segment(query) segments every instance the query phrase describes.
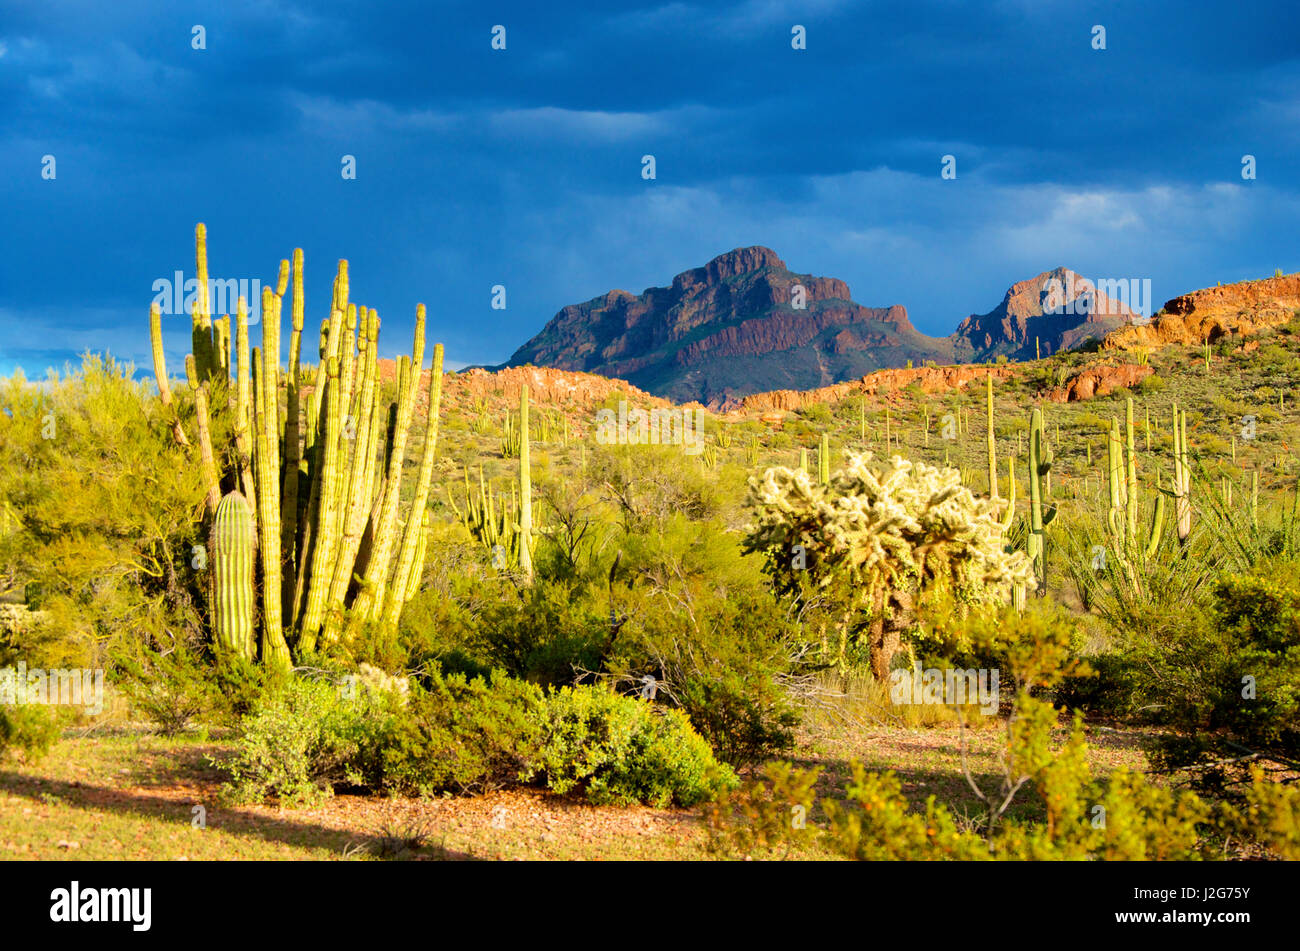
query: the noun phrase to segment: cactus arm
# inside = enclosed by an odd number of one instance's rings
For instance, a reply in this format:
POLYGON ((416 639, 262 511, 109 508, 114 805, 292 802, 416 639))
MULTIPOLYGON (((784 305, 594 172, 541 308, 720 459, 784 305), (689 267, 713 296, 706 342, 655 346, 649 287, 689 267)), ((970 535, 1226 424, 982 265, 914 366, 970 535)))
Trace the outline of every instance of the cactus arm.
POLYGON ((351 615, 345 635, 348 641, 353 640, 362 623, 377 620, 392 557, 400 504, 400 487, 407 437, 415 402, 415 393, 421 374, 421 365, 413 361, 423 355, 426 312, 423 304, 417 306, 413 357, 408 367, 412 368, 399 387, 396 424, 389 453, 389 464, 370 550, 363 571, 359 556, 355 572, 364 579, 352 605, 351 615))
POLYGON ((162 334, 160 309, 156 303, 150 307, 150 328, 153 364, 161 402, 171 417, 171 427, 174 439, 179 446, 188 450, 190 446, 179 417, 174 401, 167 372, 162 334))
POLYGON ((253 348, 254 377, 260 381, 255 398, 256 413, 254 423, 256 451, 255 458, 256 480, 259 497, 259 512, 258 525, 261 547, 262 579, 262 662, 269 667, 285 670, 291 666, 288 648, 283 635, 281 585, 283 568, 280 557, 280 528, 279 483, 268 435, 275 430, 275 395, 265 391, 267 375, 260 350, 253 348))
POLYGON ((430 379, 424 444, 414 497, 403 535, 394 578, 387 589, 381 615, 381 626, 386 629, 396 629, 402 607, 410 596, 411 575, 418 550, 427 534, 427 506, 437 442, 441 398, 444 351, 443 344, 435 345, 430 379))
POLYGON ((330 583, 333 558, 332 542, 335 536, 336 513, 334 503, 338 464, 338 444, 340 437, 340 412, 337 357, 328 357, 326 364, 326 393, 323 405, 324 431, 318 446, 321 456, 319 478, 313 481, 313 493, 316 497, 312 547, 310 576, 307 580, 305 601, 299 633, 299 650, 306 651, 314 650, 324 615, 326 593, 330 583))
POLYGON ((1136 469, 1135 433, 1133 402, 1131 397, 1127 399, 1126 414, 1126 474, 1127 488, 1126 492, 1127 542, 1130 547, 1136 546, 1137 537, 1138 507, 1138 487, 1136 469))
MULTIPOLYGON (((213 517, 221 497, 219 481, 211 439, 210 430, 208 390, 206 380, 194 388, 197 432, 200 450, 201 464, 206 490, 206 510, 209 518, 213 517)), ((187 359, 187 365, 193 361, 187 359)))

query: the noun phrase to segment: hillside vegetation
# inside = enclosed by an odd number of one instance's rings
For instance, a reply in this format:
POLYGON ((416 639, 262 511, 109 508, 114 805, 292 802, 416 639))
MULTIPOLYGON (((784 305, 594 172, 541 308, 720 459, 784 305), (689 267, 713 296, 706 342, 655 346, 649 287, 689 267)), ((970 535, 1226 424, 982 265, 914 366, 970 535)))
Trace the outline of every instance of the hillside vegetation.
MULTIPOLYGON (((262 341, 255 347, 243 318, 211 315, 199 300, 185 379, 169 379, 154 314, 156 385, 100 354, 35 386, 19 376, 0 382, 0 587, 11 607, 0 617, 0 667, 104 669, 105 712, 29 703, 0 706, 0 746, 23 763, 0 777, 0 796, 30 796, 49 754, 50 781, 67 784, 77 746, 94 743, 99 799, 58 784, 68 809, 114 810, 111 736, 131 736, 174 781, 254 834, 267 802, 309 811, 335 832, 294 842, 298 858, 346 851, 348 812, 379 821, 367 797, 382 793, 434 826, 404 853, 475 854, 477 838, 452 831, 445 795, 501 803, 580 803, 596 817, 645 815, 663 841, 641 855, 881 858, 1297 858, 1300 845, 1300 435, 1300 313, 1206 341, 1088 349, 952 372, 919 366, 809 395, 752 397, 724 416, 699 411, 700 446, 611 442, 601 422, 673 406, 616 381, 535 368, 443 374, 441 346, 425 351, 422 308, 409 358, 378 361, 379 315, 356 304, 342 263, 329 308, 302 299, 297 255, 263 302, 262 341), (952 697, 953 672, 969 672, 968 693, 952 697)), ((138 821, 184 821, 180 805, 134 805, 138 821)))

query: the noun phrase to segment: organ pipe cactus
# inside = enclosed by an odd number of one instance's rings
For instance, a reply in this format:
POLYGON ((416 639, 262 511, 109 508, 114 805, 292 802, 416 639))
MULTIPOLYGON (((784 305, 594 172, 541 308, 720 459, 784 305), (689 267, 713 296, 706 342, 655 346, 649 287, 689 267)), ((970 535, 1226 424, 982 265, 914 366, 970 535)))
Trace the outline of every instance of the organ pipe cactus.
MULTIPOLYGON (((303 399, 301 353, 305 313, 302 251, 281 262, 276 281, 262 293, 262 346, 250 350, 247 304, 240 298, 233 325, 229 316, 212 317, 208 291, 205 228, 196 228, 196 267, 200 285, 191 316, 192 353, 186 360, 198 417, 199 464, 203 468, 211 531, 241 521, 248 551, 231 549, 231 534, 211 534, 210 617, 216 648, 250 657, 260 653, 250 625, 261 617, 260 657, 264 664, 283 668, 322 645, 334 648, 346 617, 350 633, 381 618, 390 627, 417 587, 428 542, 426 503, 439 408, 441 347, 437 349, 415 504, 402 517, 401 486, 407 432, 422 371, 425 312, 418 307, 413 354, 399 362, 399 383, 383 468, 378 463, 384 408, 379 404, 378 314, 349 301, 350 284, 347 261, 338 262, 328 318, 320 322, 319 361, 310 398, 303 399), (281 334, 283 298, 292 285, 293 295, 287 378, 281 383, 281 334), (233 557, 247 574, 236 611, 229 613, 228 572, 233 557), (214 433, 229 434, 230 445, 211 446, 214 433)), ((193 448, 175 412, 161 347, 161 316, 154 307, 149 315, 155 370, 177 444, 193 448)))
POLYGON ((1133 401, 1131 397, 1127 399, 1126 412, 1126 499, 1125 497, 1127 541, 1130 547, 1136 545, 1138 513, 1138 487, 1136 470, 1135 432, 1133 406, 1133 401))
POLYGON ((520 542, 519 547, 519 566, 526 579, 531 580, 533 574, 532 555, 533 540, 532 531, 531 477, 529 435, 529 391, 526 384, 521 387, 520 406, 519 489, 520 498, 519 517, 520 542))

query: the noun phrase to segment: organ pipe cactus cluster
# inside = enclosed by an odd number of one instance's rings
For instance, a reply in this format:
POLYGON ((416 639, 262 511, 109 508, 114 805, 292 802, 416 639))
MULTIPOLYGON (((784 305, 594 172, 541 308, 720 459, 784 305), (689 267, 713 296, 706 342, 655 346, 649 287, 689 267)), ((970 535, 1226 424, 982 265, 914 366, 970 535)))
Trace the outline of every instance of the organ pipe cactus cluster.
POLYGON ((479 541, 493 553, 493 563, 500 568, 515 564, 528 580, 532 578, 532 558, 536 545, 532 515, 530 450, 528 426, 528 387, 521 388, 520 407, 521 423, 518 429, 519 478, 512 486, 511 499, 508 507, 504 498, 496 499, 491 484, 485 481, 481 467, 477 497, 471 490, 468 468, 464 476, 464 507, 459 507, 448 488, 448 500, 455 515, 479 541))
MULTIPOLYGON (((233 332, 229 315, 214 319, 210 309, 205 227, 196 228, 196 269, 199 286, 191 316, 192 354, 186 358, 187 375, 195 394, 199 462, 205 473, 210 524, 210 613, 213 636, 220 651, 253 657, 253 617, 261 621, 260 657, 265 665, 283 668, 319 647, 348 649, 363 630, 395 628, 403 606, 417 588, 428 543, 427 499, 436 444, 441 393, 442 345, 434 347, 419 475, 412 501, 402 519, 401 488, 407 434, 415 408, 423 361, 425 310, 418 306, 412 357, 399 360, 397 398, 388 409, 389 427, 381 466, 380 447, 385 445, 378 360, 379 315, 351 301, 347 261, 339 261, 328 318, 320 323, 319 363, 310 396, 303 401, 301 355, 305 315, 302 250, 281 263, 274 289, 265 286, 261 302, 262 346, 250 348, 246 301, 239 299, 233 332), (280 405, 282 303, 292 278, 293 298, 284 408, 280 405), (229 433, 229 446, 213 447, 212 432, 229 433), (208 414, 230 423, 217 429, 208 414)), ((174 406, 163 350, 160 314, 155 306, 150 315, 155 374, 164 406, 174 406)), ((173 409, 172 433, 183 448, 191 445, 173 409)))
POLYGON ((1158 549, 1164 523, 1165 499, 1157 484, 1151 524, 1146 539, 1139 544, 1137 529, 1140 511, 1139 486, 1137 475, 1136 431, 1133 401, 1130 397, 1126 404, 1125 426, 1122 439, 1118 418, 1112 418, 1107 447, 1107 471, 1110 506, 1107 517, 1115 555, 1135 586, 1140 582, 1133 560, 1139 556, 1152 558, 1158 549))

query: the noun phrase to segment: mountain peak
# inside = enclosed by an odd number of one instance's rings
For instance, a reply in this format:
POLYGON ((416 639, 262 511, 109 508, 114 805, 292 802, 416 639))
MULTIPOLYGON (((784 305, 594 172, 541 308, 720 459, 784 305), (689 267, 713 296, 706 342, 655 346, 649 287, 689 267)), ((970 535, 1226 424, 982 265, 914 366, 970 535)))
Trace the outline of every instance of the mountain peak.
POLYGON ((913 328, 903 307, 865 307, 852 301, 848 285, 839 279, 792 272, 773 249, 763 246, 745 246, 719 254, 705 264, 678 274, 669 287, 652 287, 637 296, 616 292, 563 308, 540 333, 513 354, 508 365, 535 364, 622 378, 656 395, 715 404, 760 389, 778 389, 857 378, 874 369, 928 359, 951 360, 952 343, 923 336, 913 328))
POLYGON ((747 274, 768 269, 787 271, 786 263, 771 249, 763 246, 749 246, 734 249, 716 256, 703 266, 684 271, 675 277, 672 285, 675 289, 694 284, 717 284, 747 274))

